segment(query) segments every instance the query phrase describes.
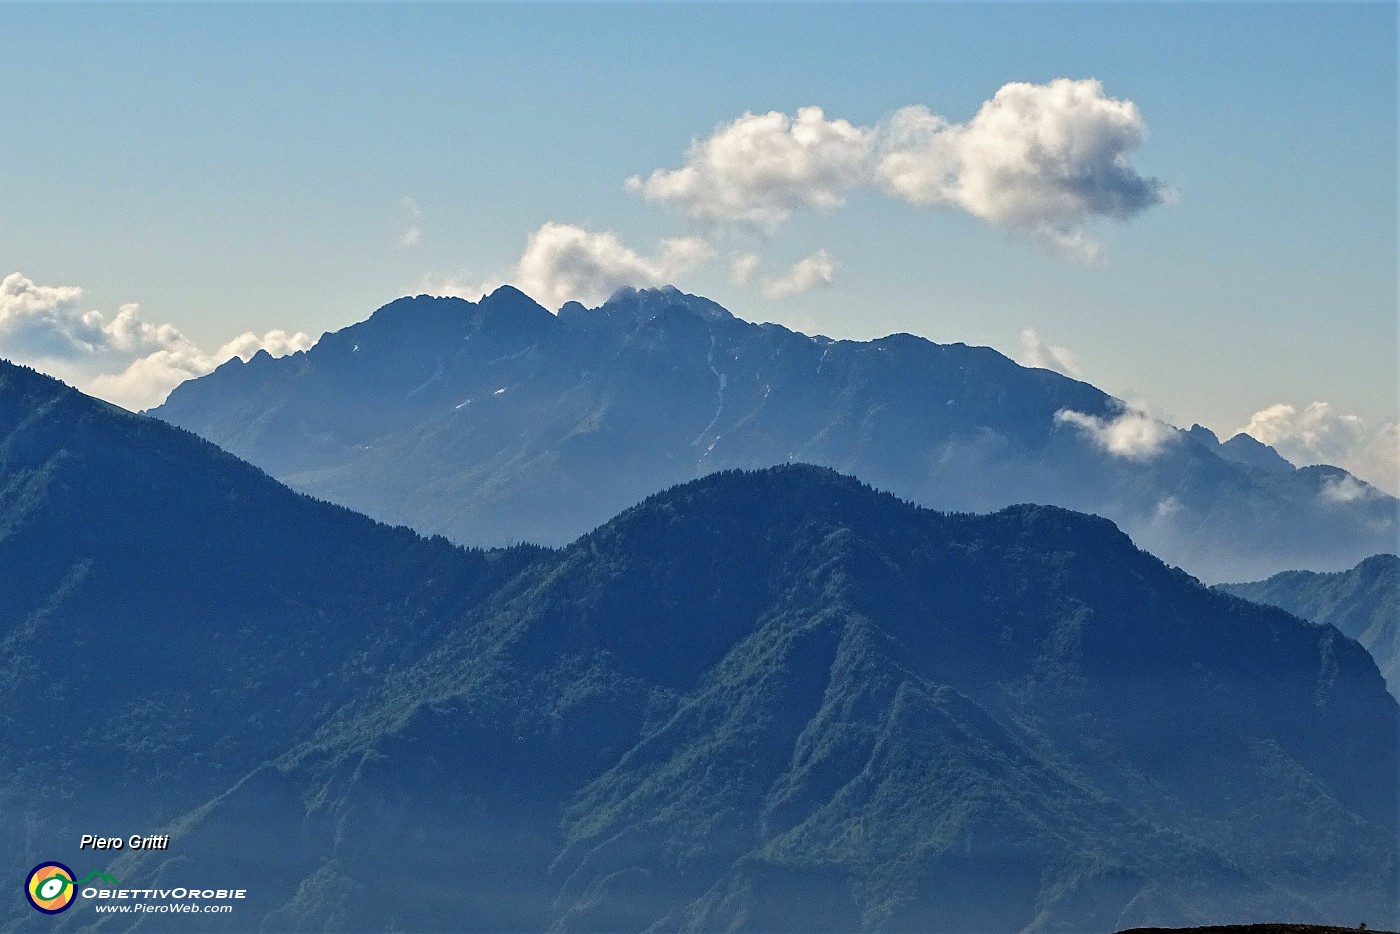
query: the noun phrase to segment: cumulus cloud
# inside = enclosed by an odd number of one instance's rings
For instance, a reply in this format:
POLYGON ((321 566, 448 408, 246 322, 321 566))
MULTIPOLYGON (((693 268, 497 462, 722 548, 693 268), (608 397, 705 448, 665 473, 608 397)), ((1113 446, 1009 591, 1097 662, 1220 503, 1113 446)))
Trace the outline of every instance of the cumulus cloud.
POLYGON ((747 113, 714 131, 706 140, 692 142, 685 165, 674 170, 656 169, 645 180, 636 175, 627 181, 627 187, 654 202, 664 203, 696 221, 745 224, 772 233, 798 209, 828 210, 842 205, 848 192, 869 182, 875 132, 840 119, 828 120, 820 107, 802 107, 794 117, 775 111, 764 114, 747 113))
POLYGON ((1146 125, 1135 103, 1107 98, 1100 81, 1060 79, 1041 86, 1018 82, 1005 85, 965 124, 953 124, 920 105, 899 110, 886 124, 877 174, 885 189, 915 204, 955 206, 999 226, 1028 233, 1042 242, 1083 258, 1094 258, 1097 247, 1080 228, 1085 219, 1099 216, 1123 221, 1172 196, 1160 181, 1142 176, 1131 166, 1130 155, 1143 141, 1146 125))
POLYGON ((56 376, 88 392, 135 411, 159 404, 178 383, 205 374, 235 356, 246 360, 261 349, 277 356, 309 348, 313 342, 306 334, 274 330, 260 336, 248 331, 211 352, 203 351, 172 324, 147 322, 136 304, 123 305, 110 317, 97 310, 83 311, 79 306, 84 291, 77 287, 39 285, 17 272, 0 280, 0 355, 56 376))
POLYGON ((1360 417, 1338 414, 1330 403, 1315 401, 1301 410, 1289 404, 1277 403, 1254 413, 1242 431, 1268 445, 1299 445, 1317 451, 1328 449, 1340 450, 1350 446, 1365 430, 1360 417))
POLYGON ((684 166, 629 179, 627 187, 701 222, 744 224, 771 234, 800 209, 827 210, 840 206, 854 189, 875 188, 915 205, 957 208, 999 227, 1024 234, 1066 255, 1093 261, 1100 249, 1082 228, 1092 218, 1126 219, 1175 197, 1161 181, 1138 174, 1130 158, 1146 136, 1145 123, 1135 103, 1107 97, 1100 81, 1061 78, 1044 85, 1017 82, 1004 85, 967 123, 955 123, 922 105, 906 106, 872 127, 860 127, 839 119, 828 119, 820 107, 804 107, 793 117, 776 112, 759 115, 747 113, 691 146, 684 166))
POLYGON ((1373 427, 1358 416, 1340 413, 1329 402, 1315 401, 1301 408, 1285 403, 1277 403, 1255 412, 1241 431, 1266 444, 1274 446, 1285 457, 1297 464, 1329 464, 1338 466, 1392 493, 1400 493, 1400 425, 1392 422, 1373 427))
POLYGON ((494 277, 474 286, 451 280, 424 283, 437 293, 458 295, 474 300, 508 282, 554 310, 572 299, 589 304, 601 303, 622 286, 651 287, 669 284, 673 279, 715 258, 713 248, 700 237, 682 237, 663 240, 654 255, 644 256, 624 244, 614 232, 592 231, 578 226, 549 221, 529 236, 525 249, 507 277, 494 277))
POLYGON ((1017 360, 1025 366, 1052 370, 1073 378, 1082 378, 1083 372, 1074 353, 1064 347, 1050 344, 1042 340, 1034 329, 1027 328, 1020 331, 1020 351, 1017 360))
POLYGON ((1119 414, 1111 418, 1104 418, 1068 409, 1059 410, 1054 416, 1056 423, 1069 425, 1080 431, 1101 449, 1115 456, 1133 460, 1146 460, 1156 456, 1175 434, 1174 428, 1150 416, 1143 408, 1127 404, 1119 414))
POLYGON ((818 251, 798 261, 783 275, 767 279, 761 283, 760 290, 765 297, 772 299, 784 298, 804 293, 818 287, 830 286, 834 282, 835 264, 825 250, 818 251))

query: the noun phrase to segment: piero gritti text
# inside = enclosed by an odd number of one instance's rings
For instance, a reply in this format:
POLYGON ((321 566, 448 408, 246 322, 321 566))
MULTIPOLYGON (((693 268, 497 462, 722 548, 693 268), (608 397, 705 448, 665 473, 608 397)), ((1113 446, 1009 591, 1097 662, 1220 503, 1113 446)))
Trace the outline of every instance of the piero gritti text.
POLYGON ((85 834, 80 839, 80 849, 106 850, 168 850, 170 838, 168 834, 160 835, 146 835, 134 834, 126 838, 85 834))

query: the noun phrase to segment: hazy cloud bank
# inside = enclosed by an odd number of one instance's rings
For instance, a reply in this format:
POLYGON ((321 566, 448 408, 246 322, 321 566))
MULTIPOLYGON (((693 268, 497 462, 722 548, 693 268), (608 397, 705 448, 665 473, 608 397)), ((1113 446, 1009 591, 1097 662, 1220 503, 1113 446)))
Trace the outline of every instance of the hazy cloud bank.
POLYGON ((123 304, 111 318, 99 310, 81 311, 82 288, 41 285, 16 272, 0 280, 0 356, 56 376, 85 391, 135 411, 159 404, 175 386, 189 378, 203 375, 235 356, 245 360, 262 349, 277 357, 308 348, 314 343, 305 333, 274 330, 260 336, 246 331, 211 352, 201 349, 172 324, 145 321, 137 304, 123 304))
MULTIPOLYGON (((1285 403, 1278 403, 1255 412, 1245 426, 1239 429, 1266 444, 1272 445, 1286 458, 1296 464, 1329 464, 1341 467, 1394 495, 1400 495, 1400 426, 1393 422, 1372 426, 1358 416, 1340 413, 1327 401, 1315 401, 1301 408, 1285 403)), ((1332 491, 1331 498, 1343 501, 1354 497, 1355 490, 1339 489, 1332 491)))

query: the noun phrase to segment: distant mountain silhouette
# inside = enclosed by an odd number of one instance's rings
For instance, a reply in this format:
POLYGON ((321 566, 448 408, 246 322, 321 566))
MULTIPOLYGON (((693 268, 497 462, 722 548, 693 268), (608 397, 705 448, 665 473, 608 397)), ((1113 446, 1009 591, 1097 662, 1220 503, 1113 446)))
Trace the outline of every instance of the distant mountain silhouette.
POLYGON ((1295 469, 1270 449, 1242 435, 1221 444, 1205 431, 1169 433, 1154 457, 1112 453, 1056 413, 1071 411, 1106 422, 1123 415, 1123 404, 1091 386, 1047 370, 1023 368, 990 348, 937 344, 903 333, 868 342, 836 341, 742 321, 711 301, 669 289, 621 292, 597 310, 570 302, 555 316, 515 289, 506 286, 479 302, 422 296, 394 301, 363 322, 326 336, 308 353, 230 362, 204 378, 184 383, 154 415, 202 435, 301 490, 387 521, 468 544, 565 543, 653 492, 717 470, 803 462, 829 466, 935 509, 986 511, 1025 501, 1053 504, 1110 517, 1146 549, 1210 581, 1249 579, 1297 566, 1339 570, 1388 547, 1396 535, 1397 501, 1334 467, 1295 469))
POLYGON ((1227 461, 1274 474, 1288 474, 1296 471, 1297 467, 1281 456, 1276 449, 1257 440, 1245 433, 1238 433, 1222 444, 1214 433, 1198 424, 1194 424, 1187 432, 1188 436, 1227 461))
POLYGON ((1287 571, 1260 582, 1218 585, 1218 589, 1256 602, 1280 607, 1302 618, 1335 626, 1348 637, 1355 639, 1370 651, 1379 666, 1393 695, 1400 697, 1400 598, 1400 558, 1393 554, 1379 554, 1366 559, 1350 570, 1333 573, 1287 571))
MULTIPOLYGON (((1138 549, 1108 521, 1052 507, 1017 506, 984 517, 930 512, 825 469, 801 466, 715 474, 651 497, 562 550, 463 551, 298 495, 190 434, 95 401, 31 372, 0 364, 0 825, 13 829, 2 867, 15 880, 44 858, 108 872, 128 885, 240 885, 250 896, 232 916, 208 916, 211 929, 1105 931, 1136 925, 1289 919, 1394 921, 1398 708, 1365 650, 1333 629, 1210 590, 1138 549), (122 853, 103 866, 76 848, 80 832, 171 833, 170 853, 122 853)), ((97 921, 86 901, 54 922, 69 930, 97 921)), ((143 928, 187 929, 188 918, 145 915, 143 928)), ((11 928, 31 910, 16 898, 3 917, 11 928)))

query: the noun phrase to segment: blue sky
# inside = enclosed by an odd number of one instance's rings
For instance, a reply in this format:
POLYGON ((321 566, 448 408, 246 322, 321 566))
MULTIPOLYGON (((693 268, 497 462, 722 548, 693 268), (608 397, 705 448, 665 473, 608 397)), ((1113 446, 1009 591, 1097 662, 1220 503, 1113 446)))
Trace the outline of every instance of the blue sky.
POLYGON ((157 363, 198 372, 232 351, 293 349, 405 292, 472 289, 519 277, 527 239, 550 223, 604 234, 684 289, 713 297, 742 316, 855 339, 904 330, 938 340, 988 344, 1025 360, 1055 363, 1184 427, 1197 420, 1225 434, 1251 423, 1295 458, 1336 460, 1384 483, 1393 460, 1396 414, 1396 8, 1392 5, 661 5, 0 6, 7 55, 0 91, 8 131, 0 137, 6 216, 0 228, 0 276, 20 272, 30 286, 12 302, 9 334, 0 308, 0 352, 24 358, 125 403, 137 406, 157 363), (894 197, 874 183, 840 191, 838 207, 796 210, 773 229, 693 220, 696 203, 648 197, 625 182, 686 165, 688 147, 749 113, 794 115, 804 106, 876 134, 903 108, 916 105, 963 125, 1011 81, 1042 87, 1059 78, 1100 80, 1105 99, 1135 104, 1144 135, 1123 150, 1134 172, 1171 194, 1121 220, 1089 214, 1069 224, 1102 251, 1096 263, 1050 242, 1037 223, 983 208, 894 197), (663 261, 663 239, 705 241, 709 260, 663 261), (98 369, 120 370, 153 348, 168 355, 137 374, 95 382, 98 369), (82 359, 65 359, 38 326, 57 326, 82 359), (732 259, 753 253, 758 271, 737 284, 732 259), (780 287, 789 268, 808 256, 822 259, 780 287), (96 330, 73 316, 101 311, 96 330))

